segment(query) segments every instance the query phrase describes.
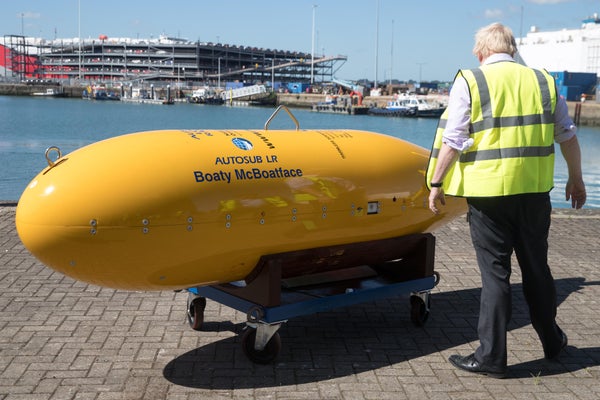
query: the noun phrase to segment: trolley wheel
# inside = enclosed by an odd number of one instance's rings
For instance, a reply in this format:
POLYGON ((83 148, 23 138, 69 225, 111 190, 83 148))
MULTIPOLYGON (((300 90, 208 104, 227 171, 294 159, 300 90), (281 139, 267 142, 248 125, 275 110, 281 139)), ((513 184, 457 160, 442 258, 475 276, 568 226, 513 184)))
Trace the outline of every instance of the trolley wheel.
POLYGON ((441 279, 441 276, 439 272, 435 271, 433 272, 434 280, 434 287, 436 287, 439 283, 441 279))
MULTIPOLYGON (((418 296, 414 295, 410 297, 411 313, 411 319, 414 325, 418 327, 422 327, 426 322, 429 316, 429 304, 426 304, 424 300, 418 296)), ((427 302, 429 303, 429 297, 427 302)))
POLYGON ((201 330, 203 325, 204 319, 204 312, 206 305, 206 298, 202 297, 195 297, 188 300, 187 316, 189 324, 192 329, 197 331, 201 330))
POLYGON ((256 350, 254 346, 256 338, 256 328, 248 328, 244 333, 242 337, 242 347, 245 354, 252 362, 259 364, 268 364, 274 361, 278 356, 282 346, 280 336, 278 332, 275 332, 263 350, 256 350))

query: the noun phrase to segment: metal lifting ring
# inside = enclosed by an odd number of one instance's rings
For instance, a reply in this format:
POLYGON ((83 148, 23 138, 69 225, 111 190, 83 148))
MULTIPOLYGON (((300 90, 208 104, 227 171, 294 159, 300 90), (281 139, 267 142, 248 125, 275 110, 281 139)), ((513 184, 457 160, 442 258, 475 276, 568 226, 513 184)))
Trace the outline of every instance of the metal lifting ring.
POLYGON ((277 107, 277 108, 268 119, 265 124, 264 129, 264 130, 268 130, 268 127, 270 123, 274 118, 280 111, 281 109, 285 110, 294 123, 298 132, 299 128, 299 123, 298 121, 288 108, 284 105, 281 105, 277 107))
POLYGON ((46 159, 49 166, 49 167, 53 167, 58 159, 60 159, 62 156, 61 150, 56 146, 51 146, 46 149, 45 154, 46 159), (50 159, 50 153, 54 150, 57 154, 57 156, 55 160, 50 159))

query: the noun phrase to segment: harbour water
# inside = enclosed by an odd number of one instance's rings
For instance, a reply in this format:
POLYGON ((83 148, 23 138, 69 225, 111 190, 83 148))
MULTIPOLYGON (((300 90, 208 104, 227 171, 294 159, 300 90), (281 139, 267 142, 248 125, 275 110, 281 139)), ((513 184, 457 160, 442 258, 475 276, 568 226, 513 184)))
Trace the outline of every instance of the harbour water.
MULTIPOLYGON (((44 153, 49 146, 58 146, 64 154, 91 143, 114 136, 133 132, 158 129, 262 129, 275 108, 215 106, 191 104, 161 105, 124 103, 115 101, 86 101, 78 99, 0 96, 0 200, 17 201, 29 181, 47 165, 44 153)), ((430 149, 437 123, 436 119, 375 117, 366 115, 350 115, 317 113, 302 109, 291 109, 302 129, 356 129, 373 131, 397 137, 430 149)), ((600 208, 600 127, 579 127, 578 136, 582 148, 583 170, 588 192, 587 208, 600 208)), ((568 208, 571 203, 564 201, 564 188, 567 177, 566 166, 557 146, 555 187, 551 194, 554 208, 568 208)), ((295 125, 285 112, 281 112, 269 125, 269 129, 294 129, 295 125)), ((108 158, 97 162, 111 162, 108 158)))

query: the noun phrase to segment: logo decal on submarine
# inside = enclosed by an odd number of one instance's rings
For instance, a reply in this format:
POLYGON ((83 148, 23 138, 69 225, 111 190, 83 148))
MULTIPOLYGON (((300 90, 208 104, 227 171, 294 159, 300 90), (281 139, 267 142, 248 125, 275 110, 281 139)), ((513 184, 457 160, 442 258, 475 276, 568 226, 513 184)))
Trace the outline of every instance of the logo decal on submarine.
POLYGON ((252 143, 248 140, 243 138, 233 138, 232 141, 234 145, 240 149, 245 150, 251 150, 253 147, 252 143))

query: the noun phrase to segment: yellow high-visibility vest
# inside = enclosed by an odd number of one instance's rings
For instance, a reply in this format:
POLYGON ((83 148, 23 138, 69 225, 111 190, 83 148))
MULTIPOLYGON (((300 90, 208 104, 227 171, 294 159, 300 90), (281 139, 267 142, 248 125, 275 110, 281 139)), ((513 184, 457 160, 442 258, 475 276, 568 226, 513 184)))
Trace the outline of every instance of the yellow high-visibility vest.
MULTIPOLYGON (((457 77, 462 76, 467 81, 471 97, 470 137, 474 140, 473 146, 462 152, 444 179, 443 188, 446 194, 467 197, 485 197, 548 192, 553 188, 554 154, 554 116, 557 94, 553 78, 547 72, 526 67, 513 62, 497 62, 469 70, 459 70, 457 77)), ((447 109, 440 120, 434 141, 426 176, 428 187, 435 169, 447 118, 447 109)))

